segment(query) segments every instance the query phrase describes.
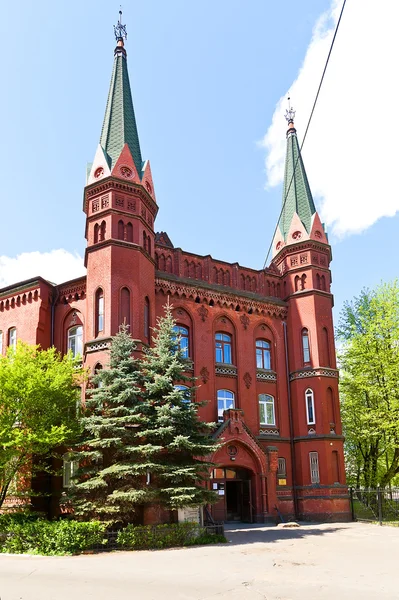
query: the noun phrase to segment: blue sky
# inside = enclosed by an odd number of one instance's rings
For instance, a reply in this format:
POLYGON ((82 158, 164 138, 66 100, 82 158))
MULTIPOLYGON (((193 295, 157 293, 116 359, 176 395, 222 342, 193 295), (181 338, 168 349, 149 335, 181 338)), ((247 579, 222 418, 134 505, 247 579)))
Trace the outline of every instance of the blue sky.
MULTIPOLYGON (((279 102, 289 89, 297 112, 298 135, 301 140, 320 73, 319 65, 312 61, 300 72, 314 40, 314 26, 332 3, 326 0, 274 2, 262 0, 168 0, 147 0, 143 2, 126 2, 123 8, 128 31, 128 63, 143 157, 150 158, 159 208, 156 230, 166 230, 176 247, 257 268, 263 265, 280 209, 279 157, 273 162, 267 151, 278 151, 285 139, 285 123, 279 102), (260 142, 266 137, 268 149, 260 142)), ((60 281, 80 274, 77 255, 83 256, 85 245, 82 200, 86 163, 93 160, 101 129, 112 66, 114 42, 112 26, 118 18, 119 4, 102 0, 33 3, 23 0, 12 5, 3 2, 0 8, 0 59, 4 93, 0 94, 2 194, 0 264, 0 286, 38 274, 60 281), (61 248, 66 252, 45 255, 61 248)), ((333 287, 337 310, 364 287, 398 276, 398 268, 393 256, 393 242, 398 236, 399 216, 383 217, 399 209, 394 183, 390 195, 383 192, 393 176, 388 141, 377 137, 391 125, 389 110, 377 104, 365 81, 388 60, 389 47, 378 45, 376 65, 367 62, 361 33, 352 27, 368 0, 351 0, 336 42, 336 57, 306 143, 304 153, 305 164, 318 207, 324 207, 333 246, 333 287), (367 122, 354 110, 360 104, 367 110, 367 122), (357 68, 344 67, 352 55, 357 68), (347 168, 354 156, 353 175, 347 168), (382 200, 393 197, 389 207, 382 200), (357 229, 358 215, 364 217, 357 229)), ((314 54, 323 62, 325 44, 334 21, 330 19, 321 35, 324 46, 314 46, 314 54)), ((378 88, 382 97, 388 75, 378 88)), ((385 30, 377 34, 388 38, 385 30)))

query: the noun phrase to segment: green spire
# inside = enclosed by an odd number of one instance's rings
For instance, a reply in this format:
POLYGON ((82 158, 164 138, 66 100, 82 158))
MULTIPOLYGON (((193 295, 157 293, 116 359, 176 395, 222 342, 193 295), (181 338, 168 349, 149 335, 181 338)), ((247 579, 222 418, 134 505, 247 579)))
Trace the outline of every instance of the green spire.
POLYGON ((129 146, 138 174, 141 175, 143 165, 137 128, 128 74, 126 54, 121 36, 117 41, 117 46, 115 50, 115 56, 110 86, 104 120, 100 139, 100 143, 108 160, 111 171, 120 155, 125 143, 129 146))
POLYGON ((282 214, 279 221, 279 226, 285 241, 286 241, 294 213, 297 213, 307 232, 310 234, 311 228, 312 217, 316 210, 307 177, 301 154, 297 136, 293 120, 295 112, 290 108, 286 114, 289 125, 287 133, 287 146, 284 181, 283 196, 283 205, 285 203, 282 214), (293 177, 294 169, 295 173, 293 177))

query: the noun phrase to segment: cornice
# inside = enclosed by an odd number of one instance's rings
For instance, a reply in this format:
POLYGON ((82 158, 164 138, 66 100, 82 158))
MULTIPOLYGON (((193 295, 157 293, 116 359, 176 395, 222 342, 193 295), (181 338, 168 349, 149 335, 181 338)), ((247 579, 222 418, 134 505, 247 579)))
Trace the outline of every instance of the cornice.
POLYGON ((87 213, 87 200, 98 194, 104 193, 113 190, 131 193, 139 197, 144 202, 155 218, 159 209, 155 202, 144 188, 139 183, 127 182, 111 176, 98 182, 95 182, 85 187, 84 192, 83 210, 87 213))
POLYGON ((289 255, 293 253, 300 252, 311 249, 312 250, 316 250, 324 252, 327 251, 329 255, 330 262, 332 258, 331 246, 322 242, 319 242, 315 240, 307 239, 291 244, 283 246, 281 250, 276 254, 271 263, 279 263, 289 255))
POLYGON ((171 279, 157 274, 155 281, 156 291, 162 291, 173 296, 199 297, 208 302, 212 300, 222 306, 234 307, 239 303, 241 309, 247 312, 251 311, 278 317, 284 319, 287 315, 287 306, 285 302, 277 300, 275 304, 271 298, 263 299, 258 296, 256 299, 247 296, 243 293, 232 291, 220 291, 209 285, 205 285, 200 281, 196 281, 192 283, 186 280, 182 282, 175 278, 171 279))
POLYGON ((108 246, 116 246, 126 248, 141 252, 155 267, 155 262, 152 256, 151 256, 140 246, 132 242, 128 242, 111 238, 97 243, 94 245, 86 247, 85 252, 84 266, 87 267, 87 256, 91 253, 104 248, 108 246))

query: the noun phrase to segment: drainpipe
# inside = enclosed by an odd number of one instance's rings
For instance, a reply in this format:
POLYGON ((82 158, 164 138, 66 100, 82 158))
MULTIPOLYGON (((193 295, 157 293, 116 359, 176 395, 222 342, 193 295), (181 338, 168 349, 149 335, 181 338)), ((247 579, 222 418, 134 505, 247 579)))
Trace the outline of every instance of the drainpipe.
POLYGON ((57 286, 56 289, 56 294, 52 294, 51 305, 51 332, 50 347, 54 346, 54 331, 55 311, 55 307, 57 300, 58 302, 59 295, 59 291, 57 286))
POLYGON ((287 325, 285 321, 283 321, 285 352, 286 371, 287 383, 287 391, 288 403, 289 417, 290 439, 291 461, 291 468, 292 486, 293 492, 294 512, 294 516, 297 520, 298 510, 298 505, 296 484, 295 469, 295 456, 294 433, 293 429, 292 406, 291 396, 290 381, 290 377, 288 357, 287 325))

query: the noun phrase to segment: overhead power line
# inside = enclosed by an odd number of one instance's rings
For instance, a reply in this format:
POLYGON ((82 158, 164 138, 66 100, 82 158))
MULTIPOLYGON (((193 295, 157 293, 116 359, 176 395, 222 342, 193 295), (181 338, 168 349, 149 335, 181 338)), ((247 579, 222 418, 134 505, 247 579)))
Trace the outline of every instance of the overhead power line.
POLYGON ((295 163, 293 172, 282 206, 277 222, 263 267, 265 270, 268 260, 275 236, 277 231, 278 225, 283 213, 287 199, 295 174, 299 159, 301 157, 302 151, 307 135, 311 121, 313 116, 320 92, 322 86, 329 61, 335 41, 340 24, 344 9, 346 4, 346 0, 344 0, 336 26, 326 61, 324 67, 317 91, 310 115, 308 121, 298 156, 295 163))

